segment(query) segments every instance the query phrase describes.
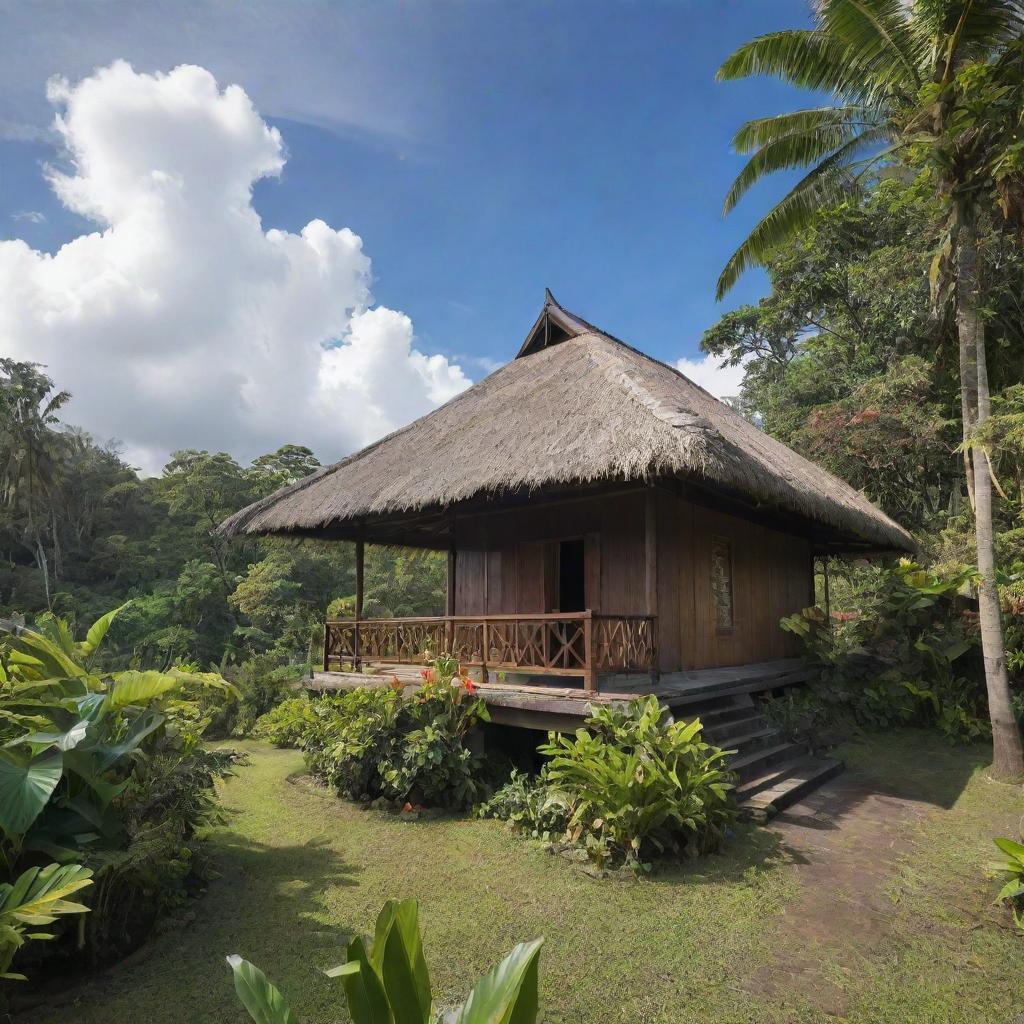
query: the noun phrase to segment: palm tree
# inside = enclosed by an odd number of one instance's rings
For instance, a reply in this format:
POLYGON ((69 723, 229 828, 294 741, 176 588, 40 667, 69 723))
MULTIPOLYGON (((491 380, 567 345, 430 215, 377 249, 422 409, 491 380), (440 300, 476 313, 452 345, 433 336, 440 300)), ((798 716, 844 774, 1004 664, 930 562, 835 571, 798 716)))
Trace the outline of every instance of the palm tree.
POLYGON ((830 94, 830 104, 747 122, 734 137, 737 150, 752 154, 724 200, 727 213, 753 184, 773 171, 807 168, 806 173, 758 224, 728 262, 717 283, 720 299, 748 266, 762 265, 825 207, 855 195, 884 165, 926 176, 943 202, 946 220, 944 240, 933 264, 932 281, 937 303, 953 298, 960 351, 961 401, 968 485, 975 506, 980 624, 994 747, 993 775, 1002 779, 1024 776, 1024 752, 1011 701, 994 561, 991 472, 986 452, 973 441, 977 427, 989 417, 981 233, 1024 221, 1024 0, 820 0, 815 4, 813 29, 773 32, 745 44, 721 65, 719 80, 771 74, 799 87, 830 94))
MULTIPOLYGON (((55 429, 59 422, 57 414, 71 397, 67 391, 52 393, 53 383, 36 365, 0 358, 0 502, 11 510, 23 509, 25 513, 25 536, 43 577, 48 608, 51 604, 48 561, 43 543, 44 499, 50 499, 57 484, 63 460, 62 439, 55 429)), ((50 501, 50 526, 55 555, 58 543, 54 505, 50 501)))

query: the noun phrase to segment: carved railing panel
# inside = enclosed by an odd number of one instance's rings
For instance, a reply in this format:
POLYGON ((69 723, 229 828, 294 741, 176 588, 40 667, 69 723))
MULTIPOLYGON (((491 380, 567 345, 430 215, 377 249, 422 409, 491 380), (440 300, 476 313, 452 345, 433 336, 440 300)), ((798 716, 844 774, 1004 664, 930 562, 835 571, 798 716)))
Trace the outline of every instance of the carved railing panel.
POLYGON ((644 616, 596 616, 594 620, 594 654, 598 671, 632 672, 653 671, 656 667, 653 618, 644 616))
POLYGON ((588 689, 595 689, 597 672, 649 672, 657 670, 654 621, 652 616, 613 616, 584 612, 534 615, 456 616, 331 621, 326 624, 324 670, 342 671, 357 668, 366 661, 402 664, 421 664, 429 652, 452 651, 463 665, 502 671, 518 671, 540 675, 583 676, 588 689))

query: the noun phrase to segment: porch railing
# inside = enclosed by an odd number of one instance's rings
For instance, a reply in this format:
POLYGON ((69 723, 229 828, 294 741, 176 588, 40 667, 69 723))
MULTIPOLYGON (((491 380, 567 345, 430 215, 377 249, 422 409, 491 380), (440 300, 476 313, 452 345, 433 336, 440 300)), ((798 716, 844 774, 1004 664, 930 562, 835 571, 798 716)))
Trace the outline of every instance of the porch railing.
POLYGON ((363 663, 422 664, 427 650, 453 652, 464 666, 479 668, 485 681, 489 671, 528 673, 534 675, 583 677, 585 692, 596 691, 598 673, 656 672, 655 617, 642 615, 610 615, 585 612, 520 615, 451 616, 327 621, 325 628, 324 671, 358 670, 363 663))

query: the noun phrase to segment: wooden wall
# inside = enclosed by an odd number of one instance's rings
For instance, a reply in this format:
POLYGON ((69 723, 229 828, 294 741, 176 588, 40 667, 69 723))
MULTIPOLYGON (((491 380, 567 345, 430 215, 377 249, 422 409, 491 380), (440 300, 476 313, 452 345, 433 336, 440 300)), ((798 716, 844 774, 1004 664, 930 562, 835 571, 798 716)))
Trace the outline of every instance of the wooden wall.
POLYGON ((593 611, 634 615, 645 611, 644 536, 645 494, 635 492, 600 498, 591 498, 465 517, 456 520, 456 615, 503 614, 546 611, 555 596, 549 590, 555 585, 552 542, 582 537, 585 541, 586 603, 593 611))
POLYGON ((681 500, 668 493, 658 492, 658 577, 659 645, 662 671, 742 664, 794 656, 801 652, 796 638, 779 628, 779 619, 813 603, 812 551, 808 540, 681 500), (733 628, 726 632, 715 628, 711 556, 713 537, 728 541, 732 551, 733 628))
POLYGON ((699 506, 660 491, 638 491, 462 517, 456 519, 455 614, 468 615, 543 612, 557 604, 552 542, 581 537, 585 539, 586 601, 591 610, 608 614, 645 614, 653 600, 657 606, 661 671, 732 665, 792 656, 800 652, 796 640, 777 626, 780 618, 812 603, 811 549, 809 541, 699 506), (722 538, 731 544, 733 564, 733 628, 727 632, 716 630, 711 585, 711 538, 722 538), (647 548, 647 528, 654 523, 655 547, 647 548), (653 572, 652 592, 647 594, 648 572, 653 572))

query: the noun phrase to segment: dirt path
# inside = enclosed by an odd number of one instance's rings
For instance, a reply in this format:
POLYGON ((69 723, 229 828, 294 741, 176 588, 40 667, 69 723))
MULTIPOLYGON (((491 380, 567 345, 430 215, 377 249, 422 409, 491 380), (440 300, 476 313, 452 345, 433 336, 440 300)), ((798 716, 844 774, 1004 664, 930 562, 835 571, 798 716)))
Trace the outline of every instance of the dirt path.
MULTIPOLYGON (((758 997, 796 996, 830 1019, 845 1019, 858 977, 906 942, 906 919, 899 906, 903 876, 922 842, 922 827, 939 822, 955 801, 963 779, 941 779, 941 767, 933 773, 887 782, 890 792, 883 792, 878 777, 863 770, 849 770, 779 817, 770 825, 793 860, 802 894, 785 908, 772 925, 773 960, 757 968, 745 981, 745 990, 758 997)), ((984 897, 979 861, 977 892, 968 894, 976 905, 970 912, 979 916, 995 917, 984 897)), ((1007 817, 1006 828, 1013 826, 1012 817, 1007 817)))

